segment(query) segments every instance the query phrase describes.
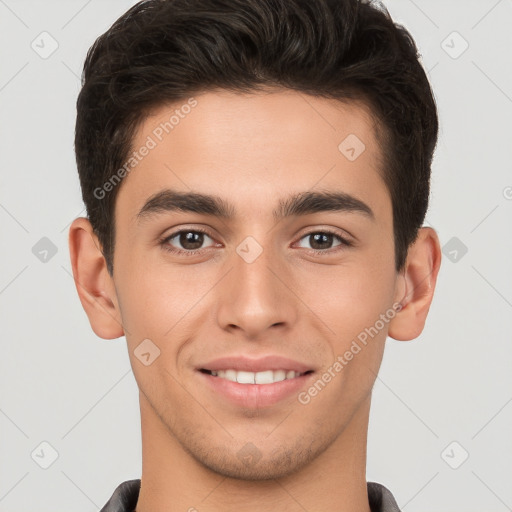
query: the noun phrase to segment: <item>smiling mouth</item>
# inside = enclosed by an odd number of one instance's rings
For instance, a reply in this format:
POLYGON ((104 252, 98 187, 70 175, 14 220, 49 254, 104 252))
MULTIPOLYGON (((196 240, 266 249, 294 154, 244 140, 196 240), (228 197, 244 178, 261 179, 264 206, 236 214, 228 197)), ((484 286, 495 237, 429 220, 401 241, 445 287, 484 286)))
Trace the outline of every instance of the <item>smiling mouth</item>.
POLYGON ((242 371, 238 371, 234 369, 220 370, 215 371, 206 369, 200 369, 201 372, 236 383, 243 384, 271 384, 300 377, 314 372, 311 370, 304 372, 297 372, 293 370, 285 370, 281 369, 275 370, 267 370, 258 372, 242 371))

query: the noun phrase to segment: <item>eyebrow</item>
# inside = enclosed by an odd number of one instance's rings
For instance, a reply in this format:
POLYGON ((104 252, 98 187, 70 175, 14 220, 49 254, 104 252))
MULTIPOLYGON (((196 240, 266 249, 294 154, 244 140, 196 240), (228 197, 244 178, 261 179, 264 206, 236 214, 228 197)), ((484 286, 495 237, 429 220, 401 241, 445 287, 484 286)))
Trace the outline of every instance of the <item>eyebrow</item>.
MULTIPOLYGON (((137 222, 162 213, 171 212, 189 212, 219 217, 228 220, 233 219, 236 215, 236 210, 234 206, 218 196, 192 192, 180 192, 169 189, 163 189, 149 198, 142 207, 136 216, 137 222)), ((341 192, 319 192, 308 191, 298 193, 278 202, 278 207, 272 212, 275 221, 290 217, 325 212, 356 212, 364 215, 373 220, 375 216, 372 210, 366 203, 347 193, 341 192)))

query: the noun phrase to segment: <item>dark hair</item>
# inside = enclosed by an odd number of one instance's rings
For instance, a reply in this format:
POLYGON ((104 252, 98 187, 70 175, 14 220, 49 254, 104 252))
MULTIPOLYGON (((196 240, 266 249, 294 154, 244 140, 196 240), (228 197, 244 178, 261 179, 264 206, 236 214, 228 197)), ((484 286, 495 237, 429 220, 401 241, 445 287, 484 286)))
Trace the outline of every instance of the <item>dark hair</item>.
POLYGON ((104 187, 127 160, 137 128, 154 109, 215 88, 244 92, 257 91, 266 87, 281 87, 345 102, 360 101, 370 108, 379 129, 378 138, 383 157, 383 177, 392 199, 396 271, 403 269, 409 245, 415 241, 428 207, 431 163, 438 136, 438 121, 435 101, 414 41, 406 28, 394 23, 384 6, 361 0, 143 0, 132 7, 95 41, 87 53, 82 76, 82 88, 78 96, 75 141, 76 160, 87 215, 100 242, 109 273, 113 275, 113 257, 115 234, 114 204, 121 185, 104 187))

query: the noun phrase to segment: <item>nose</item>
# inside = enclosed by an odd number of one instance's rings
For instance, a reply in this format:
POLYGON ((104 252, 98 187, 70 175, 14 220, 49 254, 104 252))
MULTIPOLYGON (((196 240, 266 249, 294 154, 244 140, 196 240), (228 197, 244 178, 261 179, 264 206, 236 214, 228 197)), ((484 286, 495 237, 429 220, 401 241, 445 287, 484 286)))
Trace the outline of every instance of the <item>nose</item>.
POLYGON ((290 329, 297 320, 299 298, 294 294, 291 271, 270 249, 264 249, 253 261, 250 253, 256 249, 249 243, 244 254, 244 247, 239 248, 239 252, 234 252, 230 262, 230 270, 224 279, 217 292, 217 321, 222 329, 243 335, 247 339, 265 338, 265 334, 271 328, 285 330, 290 329))

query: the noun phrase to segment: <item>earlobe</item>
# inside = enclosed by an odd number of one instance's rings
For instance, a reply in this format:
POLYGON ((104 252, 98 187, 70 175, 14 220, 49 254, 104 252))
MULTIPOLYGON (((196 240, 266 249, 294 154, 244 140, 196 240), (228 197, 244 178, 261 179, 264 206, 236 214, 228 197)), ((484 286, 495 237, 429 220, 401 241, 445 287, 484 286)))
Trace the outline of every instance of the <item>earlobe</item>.
POLYGON ((404 271, 400 276, 401 282, 398 300, 402 305, 400 311, 389 324, 388 336, 397 340, 404 341, 414 339, 420 335, 424 327, 427 315, 432 301, 441 261, 441 250, 439 240, 435 231, 429 227, 424 227, 419 230, 417 240, 410 246, 404 271))
POLYGON ((101 251, 101 246, 88 219, 81 217, 74 220, 70 228, 68 238, 72 270, 76 288, 82 305, 89 319, 92 328, 96 335, 104 339, 116 339, 124 334, 116 293, 112 277, 108 273, 105 259, 101 251))

